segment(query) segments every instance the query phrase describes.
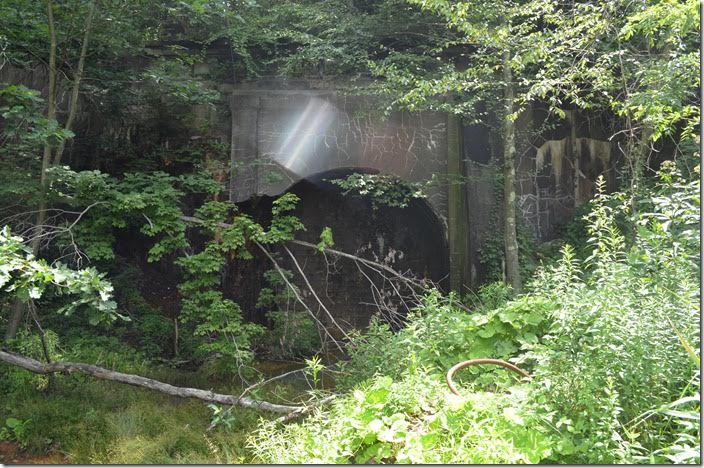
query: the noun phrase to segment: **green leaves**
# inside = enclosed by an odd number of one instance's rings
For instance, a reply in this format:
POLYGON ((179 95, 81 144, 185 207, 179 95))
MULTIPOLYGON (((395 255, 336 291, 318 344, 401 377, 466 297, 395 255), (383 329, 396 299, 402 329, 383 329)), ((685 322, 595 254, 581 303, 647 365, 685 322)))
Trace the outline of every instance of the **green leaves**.
POLYGON ((293 238, 296 231, 305 230, 305 226, 301 222, 298 217, 287 214, 295 208, 299 199, 294 193, 287 193, 277 198, 273 203, 272 212, 273 218, 268 230, 262 233, 258 236, 258 240, 265 244, 272 244, 294 239, 293 238))
POLYGON ((352 192, 371 199, 373 208, 377 209, 381 206, 385 206, 405 208, 411 200, 416 199, 427 198, 423 191, 424 185, 419 183, 405 181, 391 175, 354 173, 345 179, 333 179, 328 181, 344 190, 344 195, 352 192))
MULTIPOLYGON (((236 213, 236 207, 230 202, 209 201, 197 209, 195 214, 202 221, 197 225, 207 233, 209 238, 200 252, 180 257, 174 262, 184 270, 184 281, 178 285, 182 296, 182 310, 178 320, 195 327, 194 334, 202 338, 197 348, 206 355, 220 354, 227 357, 227 369, 233 373, 250 364, 254 357, 252 346, 255 339, 263 334, 264 328, 260 325, 244 322, 240 308, 236 303, 224 297, 220 287, 221 273, 227 262, 232 260, 231 255, 242 260, 249 260, 253 258, 247 247, 252 241, 270 244, 292 239, 295 232, 304 227, 299 219, 287 213, 295 208, 299 198, 292 194, 285 194, 274 201, 272 211, 273 217, 270 228, 266 230, 247 215, 236 213)), ((257 306, 274 306, 277 300, 271 290, 264 290, 257 306)), ((297 321, 291 323, 306 325, 297 321)))
POLYGON ((141 74, 147 92, 153 94, 155 100, 159 98, 169 100, 171 105, 182 106, 204 104, 212 106, 220 97, 219 93, 205 86, 203 82, 189 77, 188 65, 181 60, 170 60, 161 58, 155 61, 141 74))
POLYGON ((22 420, 12 417, 10 417, 5 420, 5 426, 0 428, 0 440, 6 440, 15 441, 23 448, 27 447, 29 436, 29 431, 32 424, 32 419, 22 420))
POLYGON ((104 280, 104 274, 100 274, 93 268, 73 270, 58 262, 50 266, 42 259, 35 259, 27 248, 22 245, 22 238, 11 235, 9 227, 5 226, 0 232, 0 291, 13 294, 25 301, 38 300, 50 295, 56 296, 69 295, 73 296, 71 301, 57 311, 61 314, 70 314, 84 304, 89 307, 89 321, 92 326, 104 322, 111 322, 118 318, 127 319, 116 312, 116 304, 112 299, 113 288, 110 283, 104 280))
POLYGON ((320 237, 320 241, 317 245, 317 250, 322 253, 324 250, 333 246, 334 245, 332 229, 326 226, 321 232, 320 237))

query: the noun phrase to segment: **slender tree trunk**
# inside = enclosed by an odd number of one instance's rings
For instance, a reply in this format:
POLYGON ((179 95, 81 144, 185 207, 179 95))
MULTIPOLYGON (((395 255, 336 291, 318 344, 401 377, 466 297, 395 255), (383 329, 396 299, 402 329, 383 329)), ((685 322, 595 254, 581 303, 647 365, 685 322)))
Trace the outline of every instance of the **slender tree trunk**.
MULTIPOLYGON (((53 13, 53 7, 52 0, 47 0, 47 9, 48 27, 50 39, 50 50, 48 74, 47 120, 55 119, 56 111, 56 57, 57 41, 53 13)), ((39 250, 41 243, 41 235, 43 231, 43 227, 46 217, 46 201, 45 197, 48 189, 48 177, 47 172, 51 164, 52 147, 49 143, 45 143, 40 176, 40 205, 38 210, 35 234, 32 241, 32 250, 35 257, 39 250)))
MULTIPOLYGON (((47 142, 44 147, 40 177, 40 197, 35 226, 31 246, 33 253, 36 257, 40 249, 43 228, 46 218, 46 195, 48 187, 47 171, 51 164, 52 147, 47 142)), ((47 120, 55 119, 56 109, 56 57, 57 41, 54 21, 52 0, 47 0, 47 10, 48 28, 50 39, 50 47, 48 75, 47 120)), ((22 322, 25 308, 22 302, 18 299, 14 303, 11 317, 5 335, 6 339, 14 338, 22 322)))
POLYGON ((633 154, 632 157, 631 192, 631 198, 632 204, 635 210, 635 201, 638 197, 638 193, 641 189, 641 183, 645 169, 647 168, 651 150, 650 143, 650 139, 652 135, 652 131, 649 126, 644 126, 637 142, 631 145, 633 154))
POLYGON ((236 120, 236 111, 234 107, 235 98, 234 92, 230 98, 230 113, 231 125, 230 156, 229 179, 228 191, 229 193, 229 201, 234 203, 236 198, 236 193, 235 180, 237 175, 236 162, 237 153, 236 151, 238 126, 236 120))
POLYGON ((515 138, 515 124, 513 116, 514 89, 512 81, 512 72, 510 66, 510 50, 506 49, 503 55, 504 100, 505 108, 503 136, 504 140, 504 165, 503 169, 504 187, 504 241, 506 265, 506 279, 516 293, 521 292, 522 286, 519 268, 518 247, 516 229, 516 194, 515 183, 516 179, 515 166, 516 153, 515 138))
POLYGON ((11 339, 15 337, 24 317, 24 304, 20 299, 16 299, 13 305, 10 319, 7 330, 6 329, 5 339, 11 339))
POLYGON ((179 347, 179 339, 178 318, 174 316, 173 320, 174 326, 173 347, 174 357, 178 357, 179 347))
MULTIPOLYGON (((88 44, 94 17, 97 6, 97 0, 93 0, 90 5, 84 28, 84 36, 74 79, 69 105, 69 113, 64 128, 69 131, 72 130, 73 124, 77 113, 79 92, 80 84, 83 76, 84 66, 88 48, 88 44)), ((53 163, 54 167, 60 164, 66 141, 62 140, 59 145, 54 156, 53 163)))
POLYGON ((574 207, 578 207, 582 204, 581 199, 581 172, 580 168, 581 156, 581 148, 577 138, 577 118, 578 112, 576 108, 568 112, 570 127, 570 135, 571 151, 573 167, 573 175, 574 207))

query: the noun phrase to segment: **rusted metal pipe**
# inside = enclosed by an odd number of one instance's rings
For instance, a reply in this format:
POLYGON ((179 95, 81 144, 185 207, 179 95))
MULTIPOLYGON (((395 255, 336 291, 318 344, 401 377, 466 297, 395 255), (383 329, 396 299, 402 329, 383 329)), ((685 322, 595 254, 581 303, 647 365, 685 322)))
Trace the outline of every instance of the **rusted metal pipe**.
POLYGON ((524 377, 529 377, 528 373, 516 366, 508 362, 502 360, 485 358, 486 359, 476 359, 460 362, 449 369, 446 375, 446 382, 451 392, 458 396, 460 395, 452 380, 452 376, 460 369, 474 365, 485 364, 493 364, 501 366, 514 372, 524 377))

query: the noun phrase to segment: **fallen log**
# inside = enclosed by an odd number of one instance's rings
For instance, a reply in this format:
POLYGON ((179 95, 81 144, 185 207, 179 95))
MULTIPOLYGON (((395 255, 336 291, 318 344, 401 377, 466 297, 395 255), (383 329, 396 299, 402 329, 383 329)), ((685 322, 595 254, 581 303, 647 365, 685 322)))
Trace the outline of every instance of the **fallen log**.
MULTIPOLYGON (((209 402, 217 403, 225 405, 236 405, 273 412, 286 414, 283 419, 288 420, 308 412, 315 406, 300 406, 282 405, 254 399, 248 397, 214 393, 212 391, 186 387, 179 387, 137 375, 112 371, 94 365, 82 363, 60 362, 44 363, 34 359, 11 352, 0 350, 0 361, 19 367, 38 374, 45 374, 61 373, 65 374, 78 373, 86 374, 98 379, 113 381, 154 390, 166 394, 183 398, 194 398, 209 402)), ((318 404, 326 403, 325 399, 318 404)))

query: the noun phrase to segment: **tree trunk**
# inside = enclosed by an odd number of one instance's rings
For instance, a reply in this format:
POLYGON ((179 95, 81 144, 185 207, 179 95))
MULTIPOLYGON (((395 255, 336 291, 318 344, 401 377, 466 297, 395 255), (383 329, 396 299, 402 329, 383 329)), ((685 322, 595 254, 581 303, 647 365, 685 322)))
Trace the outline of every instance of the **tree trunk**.
POLYGON ((515 141, 515 124, 513 115, 514 89, 512 81, 512 72, 510 66, 510 51, 505 49, 503 56, 504 102, 505 108, 503 136, 504 140, 504 165, 503 169, 504 187, 504 241, 506 265, 506 274, 507 282, 512 286, 515 293, 519 293, 522 288, 519 266, 518 247, 516 229, 516 195, 515 182, 516 178, 515 169, 516 150, 515 141))
MULTIPOLYGON (((36 257, 40 249, 43 226, 46 219, 46 195, 48 188, 48 182, 47 171, 51 164, 51 157, 52 149, 50 144, 46 143, 44 147, 40 177, 40 199, 31 246, 33 255, 36 257)), ((47 0, 47 12, 48 28, 50 39, 50 49, 48 70, 47 120, 55 119, 56 109, 56 57, 57 41, 54 23, 52 0, 47 0)), ((14 338, 22 322, 24 314, 24 306, 18 298, 13 307, 12 315, 9 322, 5 337, 9 339, 14 338)))
MULTIPOLYGON (((80 83, 82 79, 90 34, 97 5, 97 0, 93 0, 90 4, 84 27, 84 36, 74 79, 69 105, 69 113, 64 128, 69 131, 72 130, 73 125, 77 112, 80 83)), ((53 166, 60 164, 66 141, 62 140, 59 144, 53 160, 53 166)))
POLYGON ((632 162, 631 187, 631 200, 633 208, 635 209, 635 202, 642 187, 642 181, 645 170, 648 166, 651 151, 650 140, 652 134, 652 130, 649 126, 644 125, 637 143, 631 144, 633 154, 631 158, 632 162))
POLYGON ((19 299, 15 299, 12 309, 10 320, 6 332, 5 337, 7 340, 11 339, 15 337, 24 317, 24 303, 19 299))
MULTIPOLYGON (((47 11, 48 27, 50 38, 50 51, 48 73, 47 119, 50 121, 55 118, 56 110, 56 58, 57 40, 54 22, 52 0, 47 0, 47 11)), ((36 230, 32 242, 32 250, 34 255, 37 256, 41 242, 41 235, 43 231, 43 227, 46 217, 46 202, 45 198, 48 187, 48 179, 47 172, 51 164, 51 156, 52 150, 51 146, 48 142, 44 147, 40 177, 40 204, 37 215, 36 230)))
POLYGON ((174 357, 178 357, 179 347, 179 339, 178 318, 174 316, 173 320, 174 326, 173 347, 174 357))

